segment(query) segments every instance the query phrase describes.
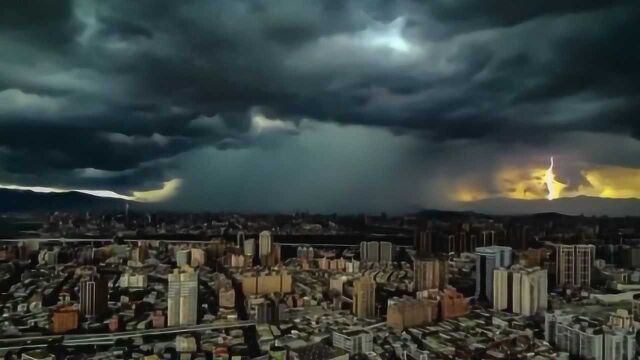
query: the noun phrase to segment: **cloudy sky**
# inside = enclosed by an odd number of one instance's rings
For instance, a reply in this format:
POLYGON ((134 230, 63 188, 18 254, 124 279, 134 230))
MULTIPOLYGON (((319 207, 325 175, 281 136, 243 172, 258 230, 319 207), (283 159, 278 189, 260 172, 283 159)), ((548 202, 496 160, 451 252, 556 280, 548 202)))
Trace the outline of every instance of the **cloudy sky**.
POLYGON ((544 176, 552 155, 560 196, 640 197, 640 23, 640 5, 636 1, 560 0, 515 2, 511 0, 357 1, 328 0, 108 1, 11 1, 0 12, 0 186, 95 190, 104 195, 122 194, 180 209, 287 211, 403 211, 421 208, 447 208, 463 202, 495 197, 538 199, 548 196, 544 176))

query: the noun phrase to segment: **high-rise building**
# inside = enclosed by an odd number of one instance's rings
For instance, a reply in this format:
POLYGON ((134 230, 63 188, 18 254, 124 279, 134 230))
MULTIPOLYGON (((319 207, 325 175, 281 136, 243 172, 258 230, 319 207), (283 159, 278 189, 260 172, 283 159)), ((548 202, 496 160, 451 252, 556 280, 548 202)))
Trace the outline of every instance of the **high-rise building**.
POLYGON ((517 268, 512 270, 513 274, 513 302, 512 309, 513 313, 520 314, 526 316, 530 316, 536 313, 547 309, 548 295, 547 289, 548 287, 547 283, 548 281, 547 270, 536 268, 517 268))
POLYGON ((168 326, 177 326, 194 325, 197 323, 198 303, 198 272, 189 266, 185 266, 181 269, 174 269, 174 272, 168 276, 167 311, 167 318, 168 326))
POLYGON ((591 282, 591 274, 593 266, 595 259, 595 245, 575 245, 576 256, 575 257, 576 262, 575 265, 576 269, 575 274, 575 285, 579 286, 583 288, 590 288, 591 282))
POLYGON ((86 317, 93 318, 102 316, 108 308, 108 287, 106 281, 102 279, 95 278, 93 279, 87 280, 80 282, 79 288, 80 296, 80 313, 86 317))
POLYGON ((429 230, 417 230, 414 242, 414 246, 416 251, 416 255, 421 257, 425 257, 430 255, 433 251, 432 244, 432 232, 429 230))
POLYGON ((272 247, 272 237, 271 232, 267 231, 262 231, 259 235, 259 255, 260 257, 268 255, 271 251, 272 247))
POLYGON ((193 248, 189 250, 191 250, 190 259, 190 266, 195 268, 206 264, 206 256, 205 251, 199 248, 193 248))
POLYGON ((608 323, 603 323, 601 317, 591 318, 587 316, 578 316, 574 313, 558 310, 553 313, 545 312, 545 339, 560 351, 564 351, 576 358, 602 360, 628 360, 635 359, 636 347, 636 335, 637 331, 634 327, 631 315, 625 309, 618 309, 615 313, 611 314, 608 323))
POLYGON ((437 320, 439 303, 437 298, 421 298, 419 299, 408 297, 398 298, 389 299, 387 310, 387 324, 388 326, 400 331, 406 328, 417 326, 433 322, 437 320))
POLYGON ((359 272, 360 264, 361 263, 357 260, 353 260, 349 261, 346 261, 345 266, 345 268, 346 272, 350 273, 359 272))
POLYGON ((366 241, 362 241, 361 243, 360 241, 360 260, 361 262, 365 262, 367 261, 368 253, 367 243, 366 241))
POLYGON ((138 262, 142 263, 146 262, 145 261, 149 256, 148 246, 147 245, 145 241, 139 241, 136 247, 134 247, 131 251, 131 259, 138 262))
POLYGON ((629 360, 635 359, 636 349, 636 330, 634 327, 632 316, 624 309, 618 309, 615 313, 611 314, 608 324, 604 328, 604 360, 614 359, 629 360))
POLYGON ((493 306, 494 310, 507 310, 509 306, 509 278, 510 273, 508 269, 502 268, 496 268, 493 273, 493 306))
POLYGON ((495 245, 495 231, 491 230, 489 231, 483 231, 481 235, 482 245, 482 247, 492 246, 495 245))
POLYGON ((52 318, 52 329, 53 333, 57 334, 64 333, 68 331, 77 329, 79 322, 79 314, 78 310, 74 306, 68 305, 63 305, 53 311, 52 318))
POLYGON ((249 307, 252 312, 257 324, 264 324, 272 322, 272 313, 271 302, 266 300, 264 297, 260 296, 254 297, 248 298, 249 307))
POLYGON ((391 242, 380 242, 379 244, 380 254, 379 259, 380 263, 387 264, 388 264, 392 263, 393 259, 393 246, 391 242))
POLYGON ((498 246, 490 246, 488 247, 480 247, 476 249, 476 291, 475 295, 477 299, 483 299, 491 303, 493 302, 493 270, 500 267, 507 268, 511 266, 512 262, 512 250, 510 247, 498 246))
POLYGON ((243 251, 245 256, 253 256, 255 253, 255 241, 252 237, 251 239, 246 239, 243 244, 243 251))
POLYGON ((632 304, 632 316, 634 321, 639 322, 640 322, 640 293, 637 293, 633 295, 632 304))
POLYGON ((559 244, 555 245, 556 259, 556 285, 560 287, 567 285, 585 288, 590 288, 591 278, 591 272, 595 259, 595 245, 567 245, 559 244))
POLYGON ((414 261, 414 290, 419 291, 434 289, 442 290, 447 286, 448 268, 448 262, 440 259, 422 259, 416 258, 414 261))
POLYGON ((178 267, 180 267, 191 264, 190 263, 191 251, 191 249, 176 249, 175 258, 176 256, 176 263, 178 267))
POLYGON ((266 274, 254 273, 249 273, 243 274, 241 278, 243 291, 244 295, 254 295, 274 293, 280 293, 282 294, 291 293, 293 288, 292 276, 284 269, 279 270, 281 271, 266 274))
POLYGON ((463 315, 467 313, 468 307, 467 301, 462 294, 458 292, 455 288, 449 288, 451 287, 445 289, 441 294, 441 311, 442 319, 445 320, 455 318, 463 315))
POLYGON ((366 276, 364 276, 354 281, 353 294, 353 312, 356 317, 363 318, 375 318, 375 292, 376 284, 372 279, 366 276))
POLYGON ((236 247, 240 248, 243 246, 244 242, 246 239, 244 231, 239 231, 236 236, 236 247))
POLYGON ((540 311, 546 310, 547 306, 547 271, 537 267, 531 268, 526 268, 519 266, 513 266, 510 270, 502 268, 494 269, 493 294, 493 307, 497 310, 509 310, 516 314, 530 316, 540 311))
POLYGON ((380 247, 380 243, 376 241, 369 241, 371 242, 367 242, 367 256, 366 261, 369 263, 376 263, 380 261, 379 251, 380 247))

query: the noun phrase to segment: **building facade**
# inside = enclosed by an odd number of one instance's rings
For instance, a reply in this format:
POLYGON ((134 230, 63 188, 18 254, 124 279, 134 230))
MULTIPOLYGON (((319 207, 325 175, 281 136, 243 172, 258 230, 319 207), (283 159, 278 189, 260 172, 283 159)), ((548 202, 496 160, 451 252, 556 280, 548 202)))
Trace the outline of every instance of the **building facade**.
POLYGON ((420 259, 416 258, 414 261, 414 290, 419 291, 435 289, 443 290, 447 286, 448 270, 448 263, 446 260, 436 259, 420 259))
POLYGON ((376 285, 374 281, 368 277, 364 276, 354 281, 353 294, 353 312, 356 317, 363 318, 375 318, 375 291, 376 285))
POLYGON ((476 250, 476 290, 475 295, 477 299, 486 301, 492 304, 493 300, 493 271, 497 268, 509 268, 512 263, 512 249, 509 247, 501 246, 478 247, 476 250))
POLYGON ((167 322, 168 326, 184 326, 197 324, 198 304, 198 274, 192 267, 186 266, 181 269, 174 269, 174 272, 168 276, 167 313, 167 322))
POLYGON ((106 281, 102 279, 95 278, 88 280, 82 281, 79 286, 80 294, 80 311, 83 316, 93 318, 102 316, 108 308, 107 306, 108 300, 108 289, 106 281))

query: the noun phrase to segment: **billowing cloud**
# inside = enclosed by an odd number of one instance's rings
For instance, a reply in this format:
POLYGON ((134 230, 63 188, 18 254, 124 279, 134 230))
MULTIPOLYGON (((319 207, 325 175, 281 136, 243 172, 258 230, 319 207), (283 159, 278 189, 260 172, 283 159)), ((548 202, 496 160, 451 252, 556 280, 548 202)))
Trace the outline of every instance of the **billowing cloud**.
MULTIPOLYGON (((537 198, 546 196, 541 176, 551 154, 559 158, 558 180, 567 186, 563 194, 636 196, 632 186, 612 178, 632 175, 610 169, 620 167, 632 172, 640 167, 640 122, 636 120, 640 102, 640 50, 634 37, 640 23, 640 7, 635 1, 537 1, 516 6, 510 1, 314 1, 91 1, 36 1, 12 3, 0 16, 0 183, 58 188, 100 189, 126 195, 167 187, 173 179, 184 178, 184 184, 170 192, 188 197, 188 187, 213 195, 218 193, 191 176, 193 170, 214 170, 219 178, 234 165, 239 153, 262 158, 265 166, 296 162, 298 154, 281 152, 302 139, 332 141, 333 147, 309 146, 319 152, 342 149, 346 154, 335 157, 335 178, 343 178, 350 168, 347 155, 360 140, 336 136, 340 133, 384 138, 378 131, 414 145, 412 154, 399 144, 387 151, 397 155, 397 176, 383 181, 390 189, 405 185, 420 195, 416 205, 409 197, 399 203, 384 196, 389 207, 438 206, 459 199, 473 200, 490 196, 537 198), (223 161, 213 166, 202 153, 223 161), (184 161, 197 168, 187 169, 184 161), (277 158, 265 156, 270 150, 277 158)), ((341 205, 341 198, 356 203, 376 194, 337 188, 336 197, 318 196, 318 209, 341 205)), ((378 159, 372 157, 357 166, 360 182, 379 176, 378 159)), ((310 154, 295 172, 303 180, 316 173, 307 162, 323 163, 323 154, 310 154)), ((275 177, 262 188, 267 192, 283 179, 275 177)), ((312 189, 291 187, 301 199, 312 189)), ((262 208, 246 199, 243 208, 262 208)), ((314 180, 315 193, 325 188, 314 180)), ((239 180, 227 186, 241 188, 239 180)))

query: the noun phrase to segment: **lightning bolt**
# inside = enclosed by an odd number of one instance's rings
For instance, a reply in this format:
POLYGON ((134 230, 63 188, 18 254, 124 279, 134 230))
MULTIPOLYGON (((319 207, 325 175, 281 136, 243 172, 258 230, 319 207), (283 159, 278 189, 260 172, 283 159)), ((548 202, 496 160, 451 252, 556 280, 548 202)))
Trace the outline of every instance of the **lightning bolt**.
POLYGON ((547 199, 552 200, 558 197, 559 191, 556 187, 555 180, 555 174, 553 173, 554 161, 553 155, 550 159, 550 165, 545 174, 545 179, 548 192, 547 199))

